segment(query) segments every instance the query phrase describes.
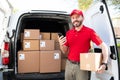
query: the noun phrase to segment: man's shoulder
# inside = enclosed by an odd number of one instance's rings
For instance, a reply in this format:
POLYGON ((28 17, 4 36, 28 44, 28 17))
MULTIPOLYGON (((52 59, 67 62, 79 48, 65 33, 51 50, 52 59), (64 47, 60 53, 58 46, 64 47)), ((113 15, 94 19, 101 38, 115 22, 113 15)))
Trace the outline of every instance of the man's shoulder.
POLYGON ((83 29, 90 31, 95 31, 93 29, 87 26, 83 25, 83 29))

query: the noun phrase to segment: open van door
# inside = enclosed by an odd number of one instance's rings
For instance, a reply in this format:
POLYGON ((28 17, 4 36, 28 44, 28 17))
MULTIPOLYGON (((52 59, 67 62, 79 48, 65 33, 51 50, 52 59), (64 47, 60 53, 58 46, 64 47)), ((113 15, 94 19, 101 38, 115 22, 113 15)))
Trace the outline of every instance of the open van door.
MULTIPOLYGON (((119 64, 118 53, 116 43, 115 36, 112 23, 110 17, 107 6, 105 0, 100 0, 102 1, 94 2, 96 3, 92 5, 85 13, 85 22, 84 22, 86 26, 93 28, 100 36, 105 43, 107 44, 109 51, 108 69, 109 70, 106 70, 103 74, 99 74, 94 72, 91 72, 90 76, 90 80, 99 80, 98 78, 98 77, 101 78, 100 80, 120 80, 119 74, 120 75, 119 69, 120 65, 119 64)), ((93 45, 93 49, 94 47, 93 51, 96 52, 100 52, 100 50, 94 43, 93 45)))
POLYGON ((2 73, 5 69, 5 66, 2 65, 2 49, 4 46, 3 45, 6 32, 9 20, 11 14, 12 8, 12 7, 8 1, 9 0, 0 0, 0 80, 3 80, 3 76, 2 73))

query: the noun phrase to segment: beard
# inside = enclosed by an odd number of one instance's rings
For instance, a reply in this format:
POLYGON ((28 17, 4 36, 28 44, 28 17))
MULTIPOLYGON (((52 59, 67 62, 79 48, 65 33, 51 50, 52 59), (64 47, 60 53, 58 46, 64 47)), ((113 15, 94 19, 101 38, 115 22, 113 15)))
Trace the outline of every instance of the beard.
POLYGON ((74 27, 79 27, 82 23, 84 21, 79 21, 77 20, 72 23, 74 27))

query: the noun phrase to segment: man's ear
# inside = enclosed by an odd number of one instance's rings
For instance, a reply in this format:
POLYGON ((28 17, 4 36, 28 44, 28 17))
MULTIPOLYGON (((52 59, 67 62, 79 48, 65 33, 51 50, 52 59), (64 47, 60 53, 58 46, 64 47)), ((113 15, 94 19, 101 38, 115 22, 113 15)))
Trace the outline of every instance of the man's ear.
POLYGON ((82 21, 84 21, 84 17, 82 17, 82 21))
POLYGON ((82 15, 82 17, 84 21, 84 17, 82 15))

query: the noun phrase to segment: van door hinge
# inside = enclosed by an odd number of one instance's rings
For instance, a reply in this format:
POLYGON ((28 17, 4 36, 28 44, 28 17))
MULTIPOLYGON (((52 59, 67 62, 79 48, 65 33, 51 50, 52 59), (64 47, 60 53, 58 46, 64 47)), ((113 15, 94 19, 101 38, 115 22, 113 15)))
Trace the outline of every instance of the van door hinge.
POLYGON ((99 9, 100 9, 102 15, 103 11, 104 13, 104 8, 102 4, 99 9))
POLYGON ((115 46, 110 46, 110 52, 111 50, 110 58, 114 60, 116 60, 115 48, 115 46))

